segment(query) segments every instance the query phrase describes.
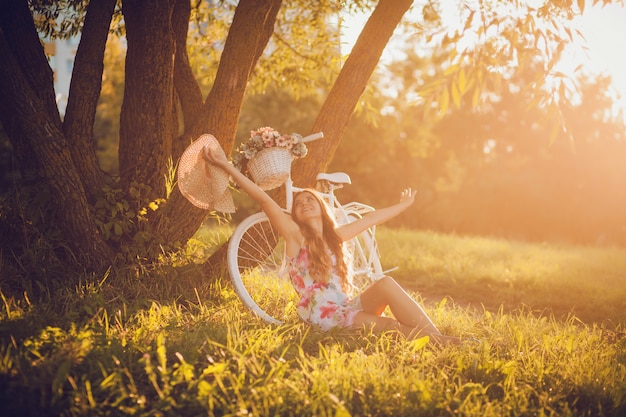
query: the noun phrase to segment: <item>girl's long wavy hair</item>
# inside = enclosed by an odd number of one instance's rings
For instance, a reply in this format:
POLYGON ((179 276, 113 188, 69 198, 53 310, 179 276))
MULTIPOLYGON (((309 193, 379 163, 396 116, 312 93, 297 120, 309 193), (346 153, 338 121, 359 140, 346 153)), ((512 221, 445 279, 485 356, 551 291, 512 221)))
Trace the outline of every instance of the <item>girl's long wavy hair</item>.
POLYGON ((341 279, 343 291, 350 292, 352 287, 346 254, 344 248, 343 242, 335 230, 336 223, 329 206, 316 190, 312 189, 305 189, 294 195, 294 200, 303 193, 307 192, 314 196, 321 208, 321 215, 323 228, 322 237, 317 236, 311 227, 297 218, 292 208, 292 216, 294 220, 299 226, 308 248, 310 263, 310 274, 316 281, 327 283, 331 274, 332 264, 331 256, 326 249, 327 247, 334 254, 336 261, 335 269, 337 274, 341 279))

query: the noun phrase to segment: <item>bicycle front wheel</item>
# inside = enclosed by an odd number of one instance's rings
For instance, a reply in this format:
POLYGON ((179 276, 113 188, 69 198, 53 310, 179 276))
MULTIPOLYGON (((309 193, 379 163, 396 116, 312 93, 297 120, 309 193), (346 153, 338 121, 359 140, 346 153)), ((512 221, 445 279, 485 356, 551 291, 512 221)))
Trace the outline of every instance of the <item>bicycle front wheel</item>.
POLYGON ((245 219, 235 230, 229 242, 227 257, 228 269, 235 291, 244 304, 258 316, 269 323, 276 324, 297 320, 297 309, 298 297, 290 281, 288 274, 284 241, 270 223, 266 215, 260 212, 245 219))

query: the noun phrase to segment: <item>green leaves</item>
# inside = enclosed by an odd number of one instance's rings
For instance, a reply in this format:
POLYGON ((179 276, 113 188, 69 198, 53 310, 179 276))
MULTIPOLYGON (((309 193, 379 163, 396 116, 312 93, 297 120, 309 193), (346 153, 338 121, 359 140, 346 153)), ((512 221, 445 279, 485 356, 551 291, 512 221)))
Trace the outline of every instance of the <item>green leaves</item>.
MULTIPOLYGON (((550 2, 539 9, 523 2, 490 4, 481 2, 480 7, 471 8, 468 4, 461 13, 458 23, 462 29, 454 31, 442 27, 437 31, 422 34, 434 50, 444 51, 442 70, 423 85, 418 92, 425 104, 426 116, 441 119, 452 108, 459 109, 464 105, 476 107, 491 93, 498 97, 516 72, 525 74, 526 84, 517 86, 539 106, 551 100, 558 105, 567 104, 575 93, 576 85, 571 79, 571 74, 554 74, 566 46, 583 38, 579 31, 573 29, 570 18, 574 11, 571 4, 550 2), (565 83, 552 83, 551 79, 558 75, 565 83), (573 93, 566 91, 573 88, 573 93)), ((579 2, 579 9, 585 8, 583 2, 579 2)))
POLYGON ((167 200, 163 198, 149 199, 145 196, 151 194, 149 187, 134 182, 126 195, 121 189, 105 186, 102 190, 92 208, 95 215, 95 220, 100 232, 105 240, 118 243, 130 260, 161 254, 162 250, 170 247, 171 243, 159 242, 152 232, 152 226, 149 220, 151 215, 162 207, 167 200))
POLYGON ((67 0, 51 1, 38 0, 34 1, 29 1, 29 6, 33 12, 35 23, 38 29, 43 35, 52 39, 58 38, 67 39, 74 36, 79 33, 83 25, 87 6, 89 2, 82 0, 67 0))

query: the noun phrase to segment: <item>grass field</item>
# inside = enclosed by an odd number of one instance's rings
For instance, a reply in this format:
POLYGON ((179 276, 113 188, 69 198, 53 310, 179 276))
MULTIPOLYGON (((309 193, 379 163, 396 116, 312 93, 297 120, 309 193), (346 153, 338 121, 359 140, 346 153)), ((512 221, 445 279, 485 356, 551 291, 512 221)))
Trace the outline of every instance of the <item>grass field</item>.
POLYGON ((339 331, 322 333, 299 322, 269 327, 246 311, 225 279, 203 277, 196 263, 207 257, 229 230, 203 230, 189 246, 187 253, 164 259, 161 265, 113 271, 104 276, 65 277, 70 286, 59 286, 59 276, 37 284, 23 282, 25 291, 17 291, 15 280, 2 280, 0 322, 0 412, 4 416, 66 415, 71 416, 193 416, 198 415, 393 416, 626 416, 626 249, 557 246, 379 228, 379 243, 385 265, 400 267, 392 274, 419 299, 444 332, 479 339, 456 346, 440 347, 423 338, 408 342, 394 334, 372 335, 365 331, 339 331))
POLYGON ((379 247, 387 269, 397 265, 400 269, 392 274, 404 285, 422 293, 427 300, 437 301, 447 296, 460 305, 484 306, 492 312, 502 307, 506 312, 523 308, 564 318, 571 314, 586 322, 598 322, 610 321, 626 323, 626 250, 622 248, 602 248, 529 244, 504 240, 446 235, 426 232, 416 233, 408 231, 381 229, 379 247))

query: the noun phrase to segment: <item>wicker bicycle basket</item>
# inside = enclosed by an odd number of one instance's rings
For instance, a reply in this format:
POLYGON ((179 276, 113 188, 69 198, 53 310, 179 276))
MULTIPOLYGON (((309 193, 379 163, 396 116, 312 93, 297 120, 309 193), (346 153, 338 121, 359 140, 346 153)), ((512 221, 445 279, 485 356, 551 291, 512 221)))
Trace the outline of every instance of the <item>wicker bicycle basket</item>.
POLYGON ((252 158, 248 162, 247 166, 252 178, 258 186, 264 190, 269 190, 280 186, 288 179, 290 172, 291 164, 293 157, 289 149, 280 147, 273 147, 271 148, 266 148, 260 151, 252 158))

